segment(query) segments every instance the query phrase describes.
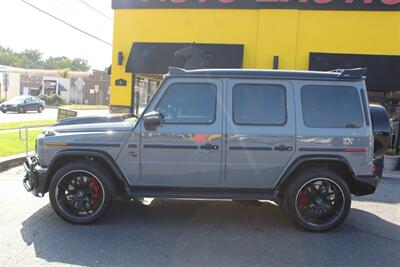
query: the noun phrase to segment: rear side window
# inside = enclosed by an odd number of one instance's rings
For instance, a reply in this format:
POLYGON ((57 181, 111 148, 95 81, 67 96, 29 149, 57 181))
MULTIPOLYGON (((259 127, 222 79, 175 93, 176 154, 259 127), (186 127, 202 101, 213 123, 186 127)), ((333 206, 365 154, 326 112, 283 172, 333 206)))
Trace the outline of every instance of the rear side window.
POLYGON ((363 114, 358 91, 355 87, 347 86, 305 85, 301 90, 302 105, 304 124, 309 127, 330 128, 360 128, 363 124, 363 114))
POLYGON ((216 86, 214 84, 206 83, 178 83, 170 85, 165 94, 159 103, 156 109, 164 115, 164 122, 172 124, 211 124, 215 121, 217 90, 216 86))
POLYGON ((233 91, 233 119, 236 124, 243 125, 282 125, 286 123, 286 91, 284 87, 279 85, 246 84, 239 84, 234 86, 233 91))

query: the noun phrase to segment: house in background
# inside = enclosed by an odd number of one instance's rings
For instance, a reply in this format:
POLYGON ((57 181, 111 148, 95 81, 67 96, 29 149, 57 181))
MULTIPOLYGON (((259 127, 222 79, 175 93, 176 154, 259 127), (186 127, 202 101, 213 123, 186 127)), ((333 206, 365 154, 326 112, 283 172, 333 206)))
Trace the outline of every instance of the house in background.
POLYGON ((0 99, 9 99, 14 97, 20 95, 20 73, 14 71, 15 69, 16 68, 0 65, 0 99))
POLYGON ((56 94, 60 95, 67 103, 109 105, 109 97, 110 79, 107 71, 93 70, 90 72, 83 72, 59 70, 24 69, 0 65, 0 98, 5 98, 9 99, 15 96, 22 95, 29 95, 38 96, 42 94, 50 96, 56 94), (5 78, 8 80, 7 95, 6 95, 4 83, 5 78))

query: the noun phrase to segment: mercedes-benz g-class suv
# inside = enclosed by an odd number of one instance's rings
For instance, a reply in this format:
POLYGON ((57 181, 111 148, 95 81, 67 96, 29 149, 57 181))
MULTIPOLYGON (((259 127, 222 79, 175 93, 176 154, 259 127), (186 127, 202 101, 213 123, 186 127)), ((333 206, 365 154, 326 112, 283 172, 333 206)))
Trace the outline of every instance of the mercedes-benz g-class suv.
POLYGON ((171 68, 147 107, 137 119, 110 123, 98 123, 57 126, 45 130, 36 140, 36 155, 27 159, 24 186, 35 195, 41 197, 48 191, 52 208, 60 217, 72 223, 83 224, 95 222, 106 214, 118 194, 133 198, 177 198, 255 200, 271 200, 277 202, 292 221, 306 229, 313 231, 326 231, 340 224, 347 217, 351 203, 351 194, 358 196, 374 193, 380 179, 375 175, 373 160, 382 156, 387 146, 389 123, 385 108, 378 106, 369 107, 363 69, 341 70, 330 72, 289 71, 267 70, 186 70, 171 68))

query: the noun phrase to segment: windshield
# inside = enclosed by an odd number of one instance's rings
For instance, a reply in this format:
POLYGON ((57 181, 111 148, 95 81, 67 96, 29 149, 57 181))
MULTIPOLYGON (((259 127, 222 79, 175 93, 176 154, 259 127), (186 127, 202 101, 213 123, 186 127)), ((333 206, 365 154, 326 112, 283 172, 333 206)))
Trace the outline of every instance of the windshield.
POLYGON ((16 104, 23 103, 25 99, 25 97, 17 96, 19 97, 15 97, 7 101, 7 103, 14 104, 16 104))

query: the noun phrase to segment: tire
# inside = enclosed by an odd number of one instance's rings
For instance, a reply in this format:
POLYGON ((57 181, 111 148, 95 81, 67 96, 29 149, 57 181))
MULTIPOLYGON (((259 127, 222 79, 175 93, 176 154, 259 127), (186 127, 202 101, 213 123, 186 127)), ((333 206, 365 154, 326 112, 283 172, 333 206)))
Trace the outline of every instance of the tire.
POLYGON ((91 224, 103 218, 110 209, 115 198, 115 187, 111 180, 111 174, 103 167, 93 162, 81 161, 70 163, 59 169, 55 174, 50 182, 49 193, 50 202, 54 210, 58 216, 67 221, 74 224, 91 224))
POLYGON ((21 107, 18 108, 18 113, 25 113, 26 112, 25 108, 21 106, 21 107))
POLYGON ((339 225, 344 221, 348 214, 351 206, 351 194, 347 184, 338 174, 331 170, 322 168, 315 168, 300 173, 294 177, 288 186, 284 196, 286 200, 281 204, 285 204, 284 211, 295 224, 309 231, 316 232, 323 232, 331 230, 339 225))
POLYGON ((8 112, 4 109, 0 110, 3 112, 1 113, 5 113, 8 112))
POLYGON ((38 113, 42 113, 43 109, 43 107, 41 106, 39 106, 37 111, 38 113))

